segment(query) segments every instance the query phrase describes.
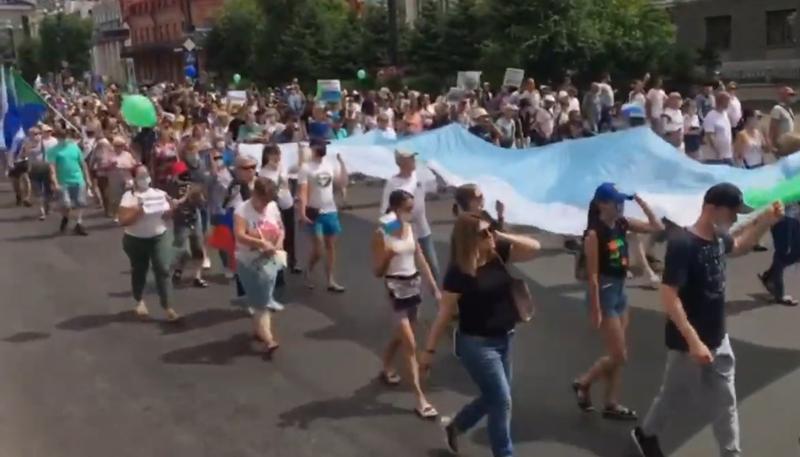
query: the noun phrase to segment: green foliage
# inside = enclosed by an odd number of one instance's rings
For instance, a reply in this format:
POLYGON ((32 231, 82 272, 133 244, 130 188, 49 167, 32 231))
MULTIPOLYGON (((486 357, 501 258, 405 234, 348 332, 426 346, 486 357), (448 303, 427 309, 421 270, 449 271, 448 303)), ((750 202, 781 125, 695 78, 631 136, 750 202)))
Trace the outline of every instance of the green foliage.
POLYGON ((229 81, 234 73, 238 73, 246 75, 252 74, 253 56, 253 47, 258 26, 263 20, 261 10, 255 0, 232 0, 227 3, 222 15, 218 19, 209 33, 204 44, 209 69, 215 72, 223 81, 229 81))
MULTIPOLYGON (((579 81, 596 78, 602 71, 611 71, 618 80, 640 77, 647 71, 662 70, 677 59, 682 66, 674 71, 688 80, 692 69, 686 67, 686 53, 678 55, 673 51, 674 31, 666 11, 652 6, 651 0, 460 0, 446 11, 441 10, 437 0, 419 0, 419 16, 412 30, 398 23, 398 56, 400 64, 410 76, 434 76, 442 86, 460 70, 483 70, 486 79, 500 78, 507 67, 517 67, 543 81, 557 82, 566 72, 577 73, 579 81)), ((389 65, 390 32, 386 0, 368 2, 362 17, 356 17, 344 0, 231 0, 205 44, 209 53, 209 66, 225 75, 238 71, 266 83, 284 82, 295 77, 308 84, 319 78, 352 78, 360 67, 374 76, 378 69, 389 65)))
POLYGON ((40 42, 36 39, 30 38, 26 38, 21 42, 17 48, 17 65, 23 77, 27 82, 32 83, 41 72, 41 67, 39 57, 40 42))
POLYGON ((39 25, 39 57, 40 69, 44 72, 57 72, 62 70, 62 63, 66 63, 69 70, 75 75, 79 75, 90 69, 90 54, 92 43, 92 21, 72 14, 58 14, 45 17, 39 25))

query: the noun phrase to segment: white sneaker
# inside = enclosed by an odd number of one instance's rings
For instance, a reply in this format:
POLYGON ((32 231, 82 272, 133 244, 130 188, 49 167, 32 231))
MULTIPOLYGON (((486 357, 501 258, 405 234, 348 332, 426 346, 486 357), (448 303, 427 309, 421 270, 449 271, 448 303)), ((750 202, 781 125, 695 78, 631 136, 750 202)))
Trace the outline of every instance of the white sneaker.
POLYGON ((203 258, 202 267, 205 270, 209 270, 211 267, 211 262, 209 258, 207 257, 203 258))
POLYGON ((660 287, 661 282, 661 278, 658 274, 652 273, 648 279, 648 282, 650 286, 656 289, 660 287))
POLYGON ((284 305, 274 300, 267 305, 267 308, 273 311, 278 312, 279 312, 285 309, 284 305))

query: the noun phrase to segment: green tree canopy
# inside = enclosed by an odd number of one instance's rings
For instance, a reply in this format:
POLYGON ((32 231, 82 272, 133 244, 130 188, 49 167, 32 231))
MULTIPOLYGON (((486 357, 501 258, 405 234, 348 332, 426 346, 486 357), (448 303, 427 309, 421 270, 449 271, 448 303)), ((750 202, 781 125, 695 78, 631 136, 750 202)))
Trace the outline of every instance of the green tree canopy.
POLYGON ((47 16, 43 19, 39 27, 40 46, 39 51, 39 61, 43 72, 57 72, 62 70, 64 62, 72 73, 78 75, 90 69, 90 54, 92 42, 92 21, 73 14, 58 14, 47 16))
POLYGON ((208 61, 208 67, 225 80, 230 80, 233 74, 238 73, 248 75, 252 75, 254 53, 253 49, 257 29, 264 19, 255 0, 233 0, 228 2, 206 39, 204 44, 208 61))

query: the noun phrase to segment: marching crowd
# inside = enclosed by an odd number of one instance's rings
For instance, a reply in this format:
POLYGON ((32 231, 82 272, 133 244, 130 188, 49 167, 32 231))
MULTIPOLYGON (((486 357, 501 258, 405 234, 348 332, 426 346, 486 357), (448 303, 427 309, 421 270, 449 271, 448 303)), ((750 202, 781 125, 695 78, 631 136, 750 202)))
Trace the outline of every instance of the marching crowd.
MULTIPOLYGON (((112 85, 104 95, 45 87, 41 90, 56 109, 39 126, 29 129, 18 151, 8 154, 7 171, 14 185, 18 206, 37 206, 41 220, 47 220, 56 200, 60 214, 59 231, 88 236, 82 220, 85 208, 94 204, 124 229, 122 248, 131 265, 131 285, 137 316, 150 315, 143 295, 148 272, 153 271, 159 302, 170 322, 181 320, 171 296, 172 286, 186 281, 201 289, 209 286, 203 276, 217 257, 236 290, 235 302, 253 317, 253 339, 270 359, 280 346, 272 321, 284 307, 273 294, 285 281, 284 274, 302 274, 307 287, 317 287, 317 264, 323 262, 323 287, 330 293, 344 293, 347 289, 336 281, 337 236, 343 229, 338 213, 350 179, 343 160, 326 160, 328 141, 374 130, 389 140, 456 122, 483 139, 504 147, 524 147, 589 136, 629 125, 649 125, 658 135, 699 161, 759 167, 793 129, 792 89, 782 88, 767 132, 762 133, 759 111, 741 108, 732 82, 725 88, 708 85, 692 101, 663 90, 660 80, 637 80, 624 106, 615 102, 616 94, 607 76, 586 91, 582 101, 569 81, 557 90, 537 87, 534 80, 493 93, 488 84, 473 92, 435 98, 412 91, 344 92, 340 104, 321 104, 303 94, 296 82, 262 93, 250 92, 245 103, 235 104, 216 93, 162 84, 149 91, 160 119, 154 128, 131 129, 121 113, 121 93, 112 85), (279 143, 299 143, 298 166, 285 167, 279 143), (237 144, 264 144, 261 160, 237 152, 237 144), (298 243, 309 243, 309 258, 297 259, 298 243)), ((662 263, 661 298, 668 317, 666 333, 667 362, 661 391, 631 436, 644 457, 664 456, 658 444, 676 405, 694 398, 715 414, 714 431, 723 457, 741 456, 734 382, 734 357, 725 328, 725 256, 748 253, 771 226, 776 244, 773 265, 760 278, 777 301, 791 306, 798 303, 783 292, 782 270, 799 259, 792 235, 800 224, 779 202, 734 233, 728 231, 744 208, 742 192, 731 184, 718 184, 706 192, 700 217, 691 227, 672 229, 663 263, 628 242, 632 233, 660 235, 667 229, 640 196, 621 194, 611 182, 598 186, 587 215, 587 228, 579 246, 577 278, 586 281, 589 318, 604 342, 605 354, 571 383, 580 411, 593 412, 592 385, 605 382, 601 416, 612 420, 639 421, 637 413, 621 403, 621 378, 627 355, 628 304, 624 287, 633 259, 638 256, 647 268, 662 263), (630 199, 642 208, 647 220, 624 217, 621 207, 630 199)), ((530 293, 510 273, 507 265, 534 260, 540 248, 538 240, 514 232, 505 224, 503 203, 496 202, 496 219, 486 213, 480 187, 464 184, 455 191, 455 219, 446 269, 439 266, 426 213, 426 194, 436 191, 417 178, 415 152, 401 149, 394 154, 399 173, 384 183, 379 220, 370 245, 374 272, 384 283, 394 325, 384 353, 380 381, 395 386, 405 379, 413 386, 418 416, 428 419, 440 415, 424 394, 424 374, 430 369, 439 340, 450 326, 456 325, 455 353, 481 392, 444 425, 449 450, 458 453, 458 437, 486 416, 492 454, 496 457, 511 457, 511 350, 515 326, 531 319, 530 293), (420 344, 415 334, 423 282, 438 303, 438 316, 420 344), (400 357, 403 376, 394 364, 400 357)))

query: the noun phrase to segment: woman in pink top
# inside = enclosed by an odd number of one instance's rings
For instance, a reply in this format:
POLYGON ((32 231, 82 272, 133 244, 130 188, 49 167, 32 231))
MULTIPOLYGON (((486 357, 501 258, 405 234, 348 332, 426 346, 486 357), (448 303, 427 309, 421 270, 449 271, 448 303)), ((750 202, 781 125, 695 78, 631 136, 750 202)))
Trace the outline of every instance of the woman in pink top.
POLYGON ((405 126, 406 132, 410 134, 417 134, 422 132, 424 128, 423 123, 423 119, 418 98, 412 97, 410 101, 410 105, 403 118, 405 126))

